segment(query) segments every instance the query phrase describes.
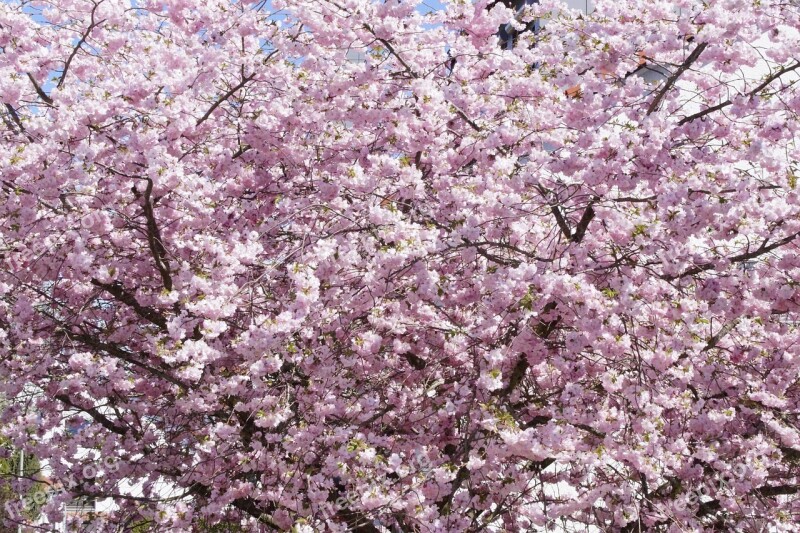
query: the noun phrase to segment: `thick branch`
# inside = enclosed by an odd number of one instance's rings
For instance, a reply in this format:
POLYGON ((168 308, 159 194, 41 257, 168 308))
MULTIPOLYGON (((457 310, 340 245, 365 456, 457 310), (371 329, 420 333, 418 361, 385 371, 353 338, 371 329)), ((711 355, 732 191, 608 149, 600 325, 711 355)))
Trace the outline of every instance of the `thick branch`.
POLYGON ((85 408, 78 405, 71 401, 69 397, 64 394, 58 394, 54 398, 70 407, 89 414, 93 420, 101 425, 106 429, 118 435, 126 435, 128 431, 127 428, 118 426, 99 412, 96 408, 92 407, 85 408))
POLYGON ((427 361, 414 354, 410 352, 406 352, 402 354, 402 355, 414 369, 418 370, 422 370, 427 367, 427 361))
MULTIPOLYGON (((14 107, 6 102, 5 106, 7 110, 9 115, 13 121, 19 129, 21 133, 26 133, 25 127, 22 123, 21 119, 14 107)), ((31 141, 34 140, 29 136, 28 136, 31 141)))
MULTIPOLYGON (((561 231, 567 239, 572 239, 572 233, 562 213, 561 213, 559 204, 548 202, 549 206, 561 231)), ((537 188, 542 196, 547 200, 548 192, 543 186, 539 185, 537 188)))
MULTIPOLYGON (((9 116, 11 117, 13 121, 19 129, 19 133, 24 134, 27 139, 31 142, 34 142, 34 137, 29 133, 27 131, 23 124, 21 119, 17 112, 12 105, 6 103, 5 106, 8 111, 9 116)), ((12 132, 17 133, 14 129, 12 125, 8 121, 4 115, 3 119, 5 123, 9 126, 9 128, 12 132)))
POLYGON ((571 231, 567 224, 566 220, 560 210, 560 206, 551 203, 550 208, 556 220, 557 224, 566 238, 570 239, 572 238, 571 231))
POLYGON ((594 199, 587 206, 571 238, 571 242, 580 243, 583 239, 590 223, 595 216, 595 212, 593 208, 594 199))
POLYGON ((456 493, 464 482, 469 478, 470 471, 464 466, 459 468, 459 469, 451 485, 451 490, 444 499, 438 502, 438 507, 441 513, 446 515, 451 512, 452 501, 456 493))
POLYGON ((729 333, 735 328, 738 323, 737 319, 726 324, 719 330, 717 334, 713 335, 709 340, 707 344, 701 351, 704 352, 716 348, 717 344, 729 333))
POLYGON ((30 73, 26 73, 29 79, 33 85, 36 92, 42 101, 49 105, 53 105, 53 101, 50 96, 46 94, 39 84, 36 81, 30 73))
POLYGON ((763 486, 756 490, 763 496, 770 497, 781 495, 787 495, 799 493, 800 489, 797 485, 787 485, 783 485, 769 486, 763 486))
POLYGON ((165 317, 152 308, 148 307, 142 306, 131 293, 127 291, 121 283, 117 282, 109 284, 104 283, 92 277, 91 283, 95 286, 104 290, 113 296, 116 300, 129 306, 141 317, 158 326, 162 329, 166 329, 166 321, 165 317))
POLYGON ((468 247, 473 247, 478 248, 486 246, 491 247, 496 247, 518 253, 529 259, 542 262, 552 262, 552 259, 538 256, 530 252, 524 250, 514 245, 506 243, 486 240, 480 241, 472 241, 464 237, 462 237, 463 244, 452 247, 448 249, 458 249, 468 247))
POLYGON ((205 122, 218 107, 242 88, 256 76, 253 74, 244 77, 241 81, 218 99, 212 105, 204 115, 197 121, 196 126, 198 126, 205 122))
POLYGON ((655 99, 651 103, 647 110, 646 115, 649 115, 656 111, 667 94, 684 72, 689 69, 707 47, 709 43, 702 43, 698 45, 674 73, 668 78, 663 87, 659 92, 655 99))
MULTIPOLYGON (((526 355, 523 352, 519 357, 509 379, 508 385, 502 389, 494 392, 494 395, 505 396, 509 395, 522 381, 529 366, 526 355)), ((542 319, 537 324, 534 329, 537 336, 541 339, 547 339, 552 333, 560 322, 560 317, 554 318, 554 320, 547 322, 542 319)), ((545 305, 542 311, 542 315, 546 314, 554 310, 557 305, 555 301, 551 301, 545 305)))
POLYGON ((162 241, 161 235, 155 219, 151 197, 153 186, 152 180, 147 178, 147 186, 144 195, 144 205, 143 209, 147 222, 147 235, 149 247, 158 269, 161 275, 163 284, 168 291, 172 291, 173 285, 167 253, 162 241))

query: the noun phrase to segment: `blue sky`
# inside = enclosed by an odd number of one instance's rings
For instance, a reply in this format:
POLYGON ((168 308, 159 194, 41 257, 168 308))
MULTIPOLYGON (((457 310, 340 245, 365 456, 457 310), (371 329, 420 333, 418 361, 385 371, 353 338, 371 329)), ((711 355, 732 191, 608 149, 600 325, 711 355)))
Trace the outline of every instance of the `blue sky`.
POLYGON ((423 13, 439 10, 445 8, 439 0, 423 0, 418 7, 418 10, 423 13))

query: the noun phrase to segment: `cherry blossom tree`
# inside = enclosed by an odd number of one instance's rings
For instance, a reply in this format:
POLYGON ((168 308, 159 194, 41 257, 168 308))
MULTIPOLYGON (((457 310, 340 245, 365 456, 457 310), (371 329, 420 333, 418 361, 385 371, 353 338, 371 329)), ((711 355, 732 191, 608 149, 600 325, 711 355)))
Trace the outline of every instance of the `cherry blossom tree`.
POLYGON ((191 531, 226 523, 251 531, 792 531, 800 513, 800 397, 798 137, 800 133, 800 6, 790 0, 600 0, 590 16, 546 0, 516 13, 503 2, 448 0, 435 9, 418 0, 160 0, 10 0, 0 3, 0 179, 0 255, 0 392, 9 402, 0 422, 4 439, 47 463, 48 482, 68 488, 44 505, 45 516, 56 522, 68 497, 113 498, 117 509, 94 520, 102 531, 191 531), (497 27, 507 24, 523 31, 512 50, 498 47, 497 27), (635 74, 642 67, 666 72, 659 84, 635 74), (92 421, 78 432, 64 429, 80 417, 92 421))

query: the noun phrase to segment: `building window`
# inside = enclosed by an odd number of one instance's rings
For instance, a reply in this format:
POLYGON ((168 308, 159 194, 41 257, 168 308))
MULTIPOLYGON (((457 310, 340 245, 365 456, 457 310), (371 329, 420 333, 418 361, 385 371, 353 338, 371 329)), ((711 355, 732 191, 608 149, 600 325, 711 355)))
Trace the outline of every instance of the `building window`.
POLYGON ((73 416, 66 421, 65 426, 66 432, 69 436, 73 436, 77 435, 80 431, 89 426, 91 422, 89 419, 79 416, 73 416))
POLYGON ((68 515, 80 515, 92 513, 96 512, 96 499, 91 497, 80 497, 70 500, 72 501, 67 502, 65 510, 68 515))
MULTIPOLYGON (((523 30, 519 31, 514 29, 510 23, 501 26, 498 30, 498 37, 502 48, 510 50, 517 44, 520 35, 529 31, 535 33, 539 31, 539 20, 537 19, 527 24, 523 30)), ((529 5, 538 4, 538 0, 497 0, 487 6, 490 8, 499 3, 504 5, 519 12, 525 7, 529 5)))

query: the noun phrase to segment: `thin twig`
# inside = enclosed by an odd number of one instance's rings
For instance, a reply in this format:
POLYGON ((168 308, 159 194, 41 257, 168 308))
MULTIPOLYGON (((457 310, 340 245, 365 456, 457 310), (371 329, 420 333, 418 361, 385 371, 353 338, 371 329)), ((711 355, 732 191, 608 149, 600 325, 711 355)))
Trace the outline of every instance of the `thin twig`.
MULTIPOLYGON (((774 81, 782 76, 782 75, 800 68, 800 62, 798 62, 793 65, 781 69, 770 76, 756 88, 746 94, 747 96, 752 98, 757 93, 765 88, 774 81)), ((732 100, 726 100, 726 101, 711 107, 705 109, 692 115, 685 117, 678 122, 678 125, 681 126, 705 116, 709 114, 722 109, 732 104, 732 100)))

